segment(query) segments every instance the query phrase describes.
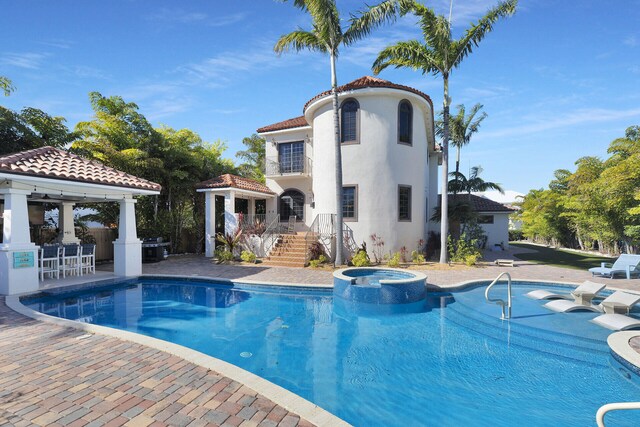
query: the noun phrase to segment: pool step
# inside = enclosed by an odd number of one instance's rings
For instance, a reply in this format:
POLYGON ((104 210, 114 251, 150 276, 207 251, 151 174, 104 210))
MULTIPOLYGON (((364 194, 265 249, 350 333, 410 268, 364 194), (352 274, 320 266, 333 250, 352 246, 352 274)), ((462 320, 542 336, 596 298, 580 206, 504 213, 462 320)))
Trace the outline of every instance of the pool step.
POLYGON ((468 307, 461 310, 455 308, 456 303, 446 306, 445 311, 445 317, 450 321, 460 326, 492 339, 502 342, 507 342, 511 346, 516 346, 540 352, 547 353, 554 356, 600 366, 603 359, 601 356, 609 356, 608 346, 597 341, 579 337, 572 337, 573 342, 567 342, 568 336, 525 326, 501 320, 478 312, 468 307))

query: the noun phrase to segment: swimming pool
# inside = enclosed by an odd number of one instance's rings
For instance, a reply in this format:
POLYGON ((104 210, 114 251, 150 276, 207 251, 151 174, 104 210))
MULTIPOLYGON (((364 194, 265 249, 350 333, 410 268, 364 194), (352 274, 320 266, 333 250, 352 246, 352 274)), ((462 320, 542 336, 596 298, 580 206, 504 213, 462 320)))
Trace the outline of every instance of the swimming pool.
MULTIPOLYGON (((587 321, 596 313, 554 313, 541 307, 541 302, 528 299, 522 294, 545 285, 529 283, 514 285, 513 318, 508 322, 500 321, 500 308, 483 300, 484 286, 453 293, 430 293, 421 311, 398 314, 355 314, 333 301, 331 290, 216 284, 201 282, 146 278, 111 288, 54 295, 23 301, 27 306, 47 314, 127 330, 178 343, 229 362, 281 385, 355 425, 457 425, 470 422, 474 425, 508 426, 519 422, 528 426, 557 425, 593 426, 597 407, 613 401, 640 400, 638 378, 612 360, 606 342, 608 331, 587 321)), ((607 423, 619 426, 640 426, 640 415, 629 411, 607 414, 607 423)), ((497 285, 496 293, 504 292, 505 286, 497 285)))

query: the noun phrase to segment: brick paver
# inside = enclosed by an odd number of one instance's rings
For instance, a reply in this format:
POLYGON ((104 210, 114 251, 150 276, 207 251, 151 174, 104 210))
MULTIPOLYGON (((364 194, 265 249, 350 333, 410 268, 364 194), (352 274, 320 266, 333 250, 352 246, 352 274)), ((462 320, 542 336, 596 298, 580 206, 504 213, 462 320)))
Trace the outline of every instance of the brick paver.
MULTIPOLYGON (((114 338, 98 335, 89 335, 82 331, 33 320, 13 312, 4 304, 4 297, 0 297, 0 425, 51 426, 202 426, 239 425, 266 408, 277 409, 285 414, 279 425, 309 425, 308 423, 245 386, 206 369, 164 352, 114 338), (217 399, 217 405, 207 405, 217 399), (256 405, 259 400, 263 406, 256 405)), ((246 425, 259 425, 257 418, 246 425)))

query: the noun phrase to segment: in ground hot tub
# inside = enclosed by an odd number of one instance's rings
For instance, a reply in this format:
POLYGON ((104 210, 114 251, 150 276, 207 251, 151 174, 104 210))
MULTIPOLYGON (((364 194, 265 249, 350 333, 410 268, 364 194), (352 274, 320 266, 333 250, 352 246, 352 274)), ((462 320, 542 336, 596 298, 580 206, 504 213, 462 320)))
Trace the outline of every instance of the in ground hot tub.
POLYGON ((334 271, 334 295, 347 301, 374 304, 405 304, 418 302, 424 300, 426 296, 426 275, 416 271, 407 271, 398 269, 369 267, 355 267, 334 271))

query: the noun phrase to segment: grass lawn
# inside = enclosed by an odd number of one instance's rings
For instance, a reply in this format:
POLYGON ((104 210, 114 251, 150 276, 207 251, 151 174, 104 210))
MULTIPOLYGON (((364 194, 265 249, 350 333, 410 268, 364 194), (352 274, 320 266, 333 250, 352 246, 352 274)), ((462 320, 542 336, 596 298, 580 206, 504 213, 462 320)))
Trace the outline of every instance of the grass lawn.
POLYGON ((535 250, 535 253, 514 253, 517 258, 535 263, 551 265, 582 270, 587 270, 592 267, 600 266, 600 262, 613 262, 616 260, 612 258, 580 253, 559 249, 545 247, 523 243, 514 243, 510 242, 509 245, 516 248, 522 248, 535 250))

